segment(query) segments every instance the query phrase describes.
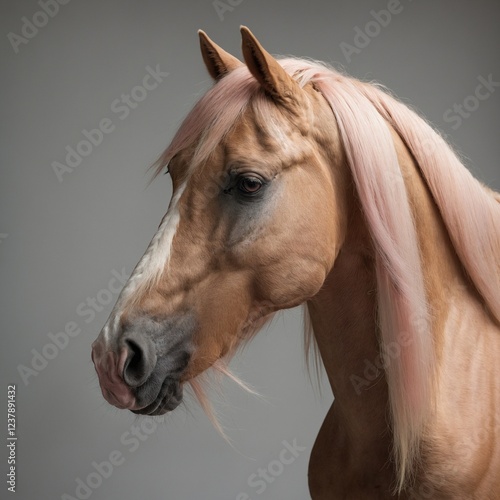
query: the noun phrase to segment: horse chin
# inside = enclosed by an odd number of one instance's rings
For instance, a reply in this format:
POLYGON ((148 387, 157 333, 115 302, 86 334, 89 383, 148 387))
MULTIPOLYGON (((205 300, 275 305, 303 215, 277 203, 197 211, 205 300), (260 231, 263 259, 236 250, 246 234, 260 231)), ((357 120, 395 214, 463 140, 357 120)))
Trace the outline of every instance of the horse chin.
POLYGON ((130 410, 135 414, 140 415, 157 416, 165 414, 172 411, 177 408, 182 401, 183 397, 183 388, 181 383, 177 380, 166 378, 159 392, 151 402, 139 408, 130 410))

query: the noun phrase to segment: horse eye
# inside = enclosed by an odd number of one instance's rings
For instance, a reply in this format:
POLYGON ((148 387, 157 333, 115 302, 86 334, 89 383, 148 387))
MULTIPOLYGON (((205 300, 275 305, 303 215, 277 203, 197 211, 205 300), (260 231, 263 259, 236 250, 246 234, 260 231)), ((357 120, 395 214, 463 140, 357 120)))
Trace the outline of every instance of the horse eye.
POLYGON ((238 190, 242 193, 246 195, 252 195, 258 192, 262 188, 263 184, 261 180, 255 177, 242 177, 238 182, 238 190))

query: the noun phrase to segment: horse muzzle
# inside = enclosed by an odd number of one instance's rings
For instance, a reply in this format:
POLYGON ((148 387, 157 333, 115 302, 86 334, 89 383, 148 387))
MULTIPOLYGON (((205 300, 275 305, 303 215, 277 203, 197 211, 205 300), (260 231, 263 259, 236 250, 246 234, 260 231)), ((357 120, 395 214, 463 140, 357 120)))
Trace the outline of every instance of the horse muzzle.
POLYGON ((120 409, 127 409, 137 414, 152 415, 160 415, 173 410, 181 403, 183 392, 181 378, 188 365, 192 351, 190 340, 191 335, 187 335, 186 321, 164 321, 160 322, 147 318, 142 318, 124 327, 118 339, 111 342, 101 334, 92 346, 92 358, 97 372, 102 393, 107 402, 120 409))

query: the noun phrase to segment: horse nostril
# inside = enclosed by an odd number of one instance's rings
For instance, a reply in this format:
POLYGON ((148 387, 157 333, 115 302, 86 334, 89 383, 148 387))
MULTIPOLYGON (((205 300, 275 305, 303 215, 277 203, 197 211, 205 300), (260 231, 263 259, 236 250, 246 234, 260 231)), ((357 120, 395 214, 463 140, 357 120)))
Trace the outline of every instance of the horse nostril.
POLYGON ((143 352, 139 345, 135 341, 131 340, 126 340, 125 342, 128 348, 129 353, 124 367, 124 377, 129 385, 133 385, 129 379, 135 379, 140 378, 145 371, 145 357, 143 352))
POLYGON ((128 385, 132 387, 137 387, 141 385, 146 381, 153 371, 156 364, 156 355, 153 342, 146 338, 135 335, 130 335, 123 339, 125 347, 128 351, 128 355, 123 368, 123 378, 128 385))

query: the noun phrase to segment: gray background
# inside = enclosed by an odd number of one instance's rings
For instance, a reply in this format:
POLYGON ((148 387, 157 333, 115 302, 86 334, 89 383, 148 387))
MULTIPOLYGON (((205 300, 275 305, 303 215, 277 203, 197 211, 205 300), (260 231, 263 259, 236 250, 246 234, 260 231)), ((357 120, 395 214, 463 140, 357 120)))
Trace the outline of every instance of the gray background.
MULTIPOLYGON (((156 0, 70 1, 16 53, 6 35, 11 32, 20 34, 23 15, 30 19, 42 8, 35 0, 3 1, 0 21, 2 73, 0 99, 1 105, 0 262, 2 347, 0 364, 4 402, 7 383, 17 383, 18 449, 18 499, 60 499, 65 493, 76 498, 77 477, 85 480, 94 470, 92 463, 108 460, 111 451, 121 452, 124 462, 90 494, 92 499, 236 500, 241 492, 252 498, 302 500, 308 498, 306 474, 310 448, 332 397, 327 385, 320 396, 305 376, 300 309, 286 313, 265 330, 231 363, 235 371, 265 396, 262 400, 247 395, 230 383, 224 383, 224 398, 213 396, 233 448, 220 437, 193 401, 162 421, 136 450, 129 433, 142 421, 103 402, 90 359, 90 346, 113 305, 106 305, 91 322, 79 313, 78 305, 107 287, 113 270, 131 272, 165 212, 172 189, 168 177, 159 178, 147 189, 146 169, 166 145, 185 114, 210 83, 199 54, 196 30, 202 28, 231 53, 240 56, 239 24, 248 25, 271 53, 313 57, 340 65, 356 77, 379 80, 430 119, 462 151, 476 176, 500 190, 498 126, 500 106, 499 87, 455 130, 445 112, 474 93, 480 76, 500 81, 500 3, 496 1, 401 1, 402 11, 348 62, 340 47, 341 42, 353 44, 356 25, 363 30, 373 10, 387 9, 388 1, 317 1, 243 0, 219 17, 212 0, 166 2, 156 0), (66 145, 74 148, 83 137, 82 130, 95 128, 103 118, 110 118, 116 128, 60 183, 50 164, 64 161, 66 145), (18 365, 31 366, 32 348, 40 352, 50 341, 47 333, 57 333, 73 320, 82 331, 25 385, 18 372, 18 365), (147 65, 170 73, 123 121, 110 109, 111 103, 143 80, 147 65), (250 476, 279 458, 283 440, 294 441, 305 449, 261 494, 247 482, 250 476)), ((2 436, 6 436, 5 404, 0 412, 2 436)), ((2 478, 6 470, 6 448, 1 448, 2 478)))

